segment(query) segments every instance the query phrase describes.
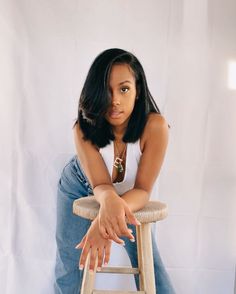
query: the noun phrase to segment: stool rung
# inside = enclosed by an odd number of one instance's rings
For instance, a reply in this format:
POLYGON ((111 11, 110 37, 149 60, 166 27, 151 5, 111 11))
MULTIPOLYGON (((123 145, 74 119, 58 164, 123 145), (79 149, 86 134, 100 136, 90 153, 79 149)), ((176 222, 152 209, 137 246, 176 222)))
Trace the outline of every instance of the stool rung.
POLYGON ((139 274, 139 270, 138 268, 126 267, 103 267, 102 266, 101 271, 98 272, 97 270, 97 273, 110 273, 127 274, 139 274))
POLYGON ((105 294, 109 293, 118 294, 132 294, 136 293, 145 294, 145 291, 119 291, 103 290, 95 290, 91 293, 96 294, 105 294))

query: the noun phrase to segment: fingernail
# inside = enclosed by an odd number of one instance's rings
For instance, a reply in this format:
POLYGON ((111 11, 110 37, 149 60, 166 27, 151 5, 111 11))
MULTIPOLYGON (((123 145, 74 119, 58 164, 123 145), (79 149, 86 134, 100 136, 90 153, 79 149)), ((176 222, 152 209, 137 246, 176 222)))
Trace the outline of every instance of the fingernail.
POLYGON ((130 239, 131 242, 135 242, 135 239, 130 239))
POLYGON ((101 271, 101 267, 97 267, 97 271, 100 272, 101 271))
POLYGON ((124 242, 120 244, 123 246, 125 246, 125 242, 124 242))
POLYGON ((94 273, 94 270, 93 269, 89 269, 89 273, 92 273, 90 274, 94 273))
POLYGON ((107 266, 109 264, 106 262, 105 261, 104 266, 107 266))
POLYGON ((84 266, 82 265, 80 265, 79 268, 81 270, 83 270, 84 266))

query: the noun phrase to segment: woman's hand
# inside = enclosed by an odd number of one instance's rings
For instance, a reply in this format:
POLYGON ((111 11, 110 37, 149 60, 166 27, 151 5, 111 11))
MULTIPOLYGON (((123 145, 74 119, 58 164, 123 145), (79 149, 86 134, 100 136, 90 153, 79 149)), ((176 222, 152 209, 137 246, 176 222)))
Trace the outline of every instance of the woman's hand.
POLYGON ((140 225, 140 222, 136 218, 129 208, 126 202, 120 197, 115 193, 109 191, 110 194, 104 195, 104 199, 100 205, 99 216, 98 214, 99 225, 99 229, 102 236, 107 239, 111 239, 118 243, 124 245, 124 241, 117 236, 125 236, 129 238, 133 243, 135 240, 131 230, 127 226, 126 219, 129 224, 140 225))
POLYGON ((86 234, 81 241, 75 248, 78 249, 82 249, 82 250, 79 263, 79 267, 81 270, 84 268, 85 262, 90 251, 90 262, 89 269, 93 271, 94 271, 96 259, 98 256, 98 261, 97 268, 98 272, 101 268, 104 260, 104 265, 108 264, 110 257, 111 244, 111 240, 104 239, 101 235, 99 231, 98 217, 97 219, 96 217, 92 223, 89 229, 86 234))

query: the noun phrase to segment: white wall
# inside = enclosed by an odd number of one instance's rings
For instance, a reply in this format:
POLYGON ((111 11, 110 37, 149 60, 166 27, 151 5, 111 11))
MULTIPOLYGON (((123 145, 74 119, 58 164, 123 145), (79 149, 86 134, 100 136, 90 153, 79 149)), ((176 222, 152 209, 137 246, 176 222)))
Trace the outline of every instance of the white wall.
MULTIPOLYGON (((235 221, 236 217, 236 158, 235 154, 236 142, 235 132, 236 126, 236 90, 228 89, 228 60, 236 60, 236 4, 234 0, 218 1, 176 1, 172 0, 144 1, 108 1, 11 1, 0 2, 0 78, 1 82, 0 93, 1 166, 0 231, 0 283, 1 293, 11 294, 32 293, 33 288, 35 294, 53 293, 52 286, 54 260, 56 247, 54 237, 55 225, 56 186, 62 167, 75 151, 71 127, 77 112, 78 97, 90 64, 101 50, 113 47, 120 47, 131 51, 139 58, 145 69, 150 89, 158 105, 171 126, 168 150, 156 187, 158 193, 155 197, 169 205, 169 218, 157 224, 157 237, 160 252, 178 294, 232 294, 234 290, 236 241, 235 221)), ((128 263, 126 254, 114 245, 112 263, 128 263)), ((128 276, 121 288, 135 289, 133 280, 128 276)), ((117 288, 121 281, 120 277, 113 277, 107 286, 117 288)), ((101 286, 104 280, 100 275, 96 285, 101 286)))

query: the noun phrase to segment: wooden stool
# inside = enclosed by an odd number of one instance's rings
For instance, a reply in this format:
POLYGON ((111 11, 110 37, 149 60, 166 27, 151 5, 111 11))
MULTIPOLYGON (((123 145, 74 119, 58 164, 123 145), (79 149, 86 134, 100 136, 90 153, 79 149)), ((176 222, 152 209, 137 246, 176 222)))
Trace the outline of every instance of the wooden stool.
MULTIPOLYGON (((89 256, 87 259, 85 264, 81 290, 81 294, 93 294, 114 293, 118 294, 125 293, 133 293, 156 294, 153 258, 151 234, 151 222, 155 222, 164 219, 167 215, 167 205, 159 201, 149 201, 147 205, 143 209, 136 212, 134 214, 141 224, 140 226, 136 226, 136 236, 138 260, 138 268, 126 267, 103 267, 99 273, 108 273, 131 274, 139 274, 140 291, 125 291, 95 290, 94 287, 95 276, 97 265, 97 261, 95 265, 94 273, 89 273, 89 256)), ((95 196, 89 196, 75 200, 73 204, 73 213, 87 219, 93 220, 98 215, 100 204, 95 200, 95 196)))

